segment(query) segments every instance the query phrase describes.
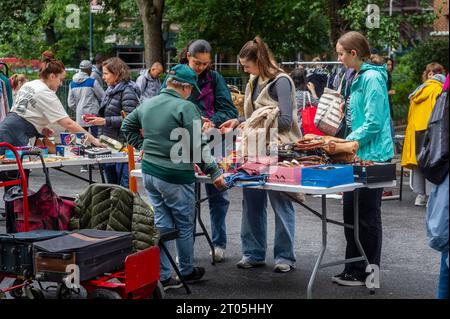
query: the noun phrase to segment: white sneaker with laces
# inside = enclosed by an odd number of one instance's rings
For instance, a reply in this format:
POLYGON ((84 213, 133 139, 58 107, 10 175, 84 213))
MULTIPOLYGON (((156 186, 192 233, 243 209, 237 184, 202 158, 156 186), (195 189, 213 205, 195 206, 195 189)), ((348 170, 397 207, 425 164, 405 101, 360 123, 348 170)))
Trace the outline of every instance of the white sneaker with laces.
MULTIPOLYGON (((224 260, 225 256, 225 249, 224 249, 220 247, 215 247, 214 250, 215 255, 214 257, 214 261, 216 262, 220 262, 224 260)), ((209 253, 210 257, 212 254, 211 250, 209 253)))
POLYGON ((425 194, 418 194, 415 200, 415 206, 426 206, 427 202, 427 199, 425 194))

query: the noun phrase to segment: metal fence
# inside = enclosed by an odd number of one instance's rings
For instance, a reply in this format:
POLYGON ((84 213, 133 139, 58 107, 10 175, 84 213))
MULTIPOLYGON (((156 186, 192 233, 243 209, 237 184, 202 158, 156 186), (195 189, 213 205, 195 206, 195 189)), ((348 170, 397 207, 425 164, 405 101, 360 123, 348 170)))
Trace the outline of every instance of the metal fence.
MULTIPOLYGON (((75 111, 69 108, 68 105, 67 100, 69 91, 70 79, 66 79, 56 93, 58 97, 62 103, 66 111, 70 117, 74 119, 75 117, 75 111)), ((224 77, 225 80, 227 84, 236 86, 241 92, 244 92, 246 83, 248 79, 243 77, 224 77)))

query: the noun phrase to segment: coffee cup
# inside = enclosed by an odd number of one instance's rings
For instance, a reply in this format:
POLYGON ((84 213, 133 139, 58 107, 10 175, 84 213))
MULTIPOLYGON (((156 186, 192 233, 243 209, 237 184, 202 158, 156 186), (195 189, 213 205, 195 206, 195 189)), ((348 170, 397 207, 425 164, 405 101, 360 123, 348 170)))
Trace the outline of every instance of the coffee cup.
POLYGON ((66 146, 71 145, 75 143, 76 135, 72 133, 61 132, 60 134, 61 144, 66 146))

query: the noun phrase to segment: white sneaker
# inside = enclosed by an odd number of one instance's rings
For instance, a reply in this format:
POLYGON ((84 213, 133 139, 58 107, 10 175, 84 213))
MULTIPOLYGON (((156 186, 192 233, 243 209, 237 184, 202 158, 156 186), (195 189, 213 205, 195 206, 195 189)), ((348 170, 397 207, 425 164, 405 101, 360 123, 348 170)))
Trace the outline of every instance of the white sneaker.
POLYGON ((293 268, 293 267, 287 264, 279 263, 281 264, 276 264, 273 269, 274 272, 283 273, 291 271, 293 268))
POLYGON ((415 206, 419 206, 423 207, 426 206, 427 202, 427 199, 425 194, 418 194, 415 200, 415 206))
MULTIPOLYGON (((225 256, 225 249, 219 247, 215 247, 214 250, 215 255, 214 257, 214 261, 216 262, 220 262, 224 260, 225 256)), ((209 253, 210 257, 212 254, 211 250, 209 253)))

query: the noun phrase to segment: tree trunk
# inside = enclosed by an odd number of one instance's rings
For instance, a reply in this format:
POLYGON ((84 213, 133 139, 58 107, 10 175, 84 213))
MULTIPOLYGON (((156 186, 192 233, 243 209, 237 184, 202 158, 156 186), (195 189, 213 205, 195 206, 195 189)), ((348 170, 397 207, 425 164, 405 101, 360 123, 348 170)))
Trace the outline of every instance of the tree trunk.
POLYGON ((343 24, 346 24, 340 16, 338 11, 349 4, 349 1, 342 1, 332 0, 328 2, 328 13, 330 20, 330 42, 332 48, 336 47, 335 46, 337 41, 342 34, 346 28, 343 24))
POLYGON ((51 17, 48 22, 44 29, 45 34, 46 44, 50 46, 54 45, 56 42, 56 36, 54 26, 55 17, 51 17))
POLYGON ((154 62, 161 62, 164 66, 164 44, 162 36, 162 19, 164 8, 164 0, 136 0, 143 24, 144 44, 144 60, 148 69, 154 62))

